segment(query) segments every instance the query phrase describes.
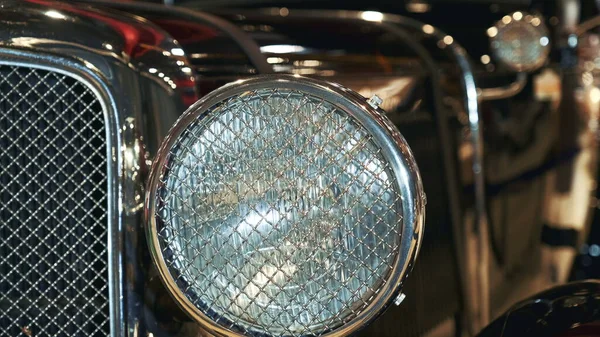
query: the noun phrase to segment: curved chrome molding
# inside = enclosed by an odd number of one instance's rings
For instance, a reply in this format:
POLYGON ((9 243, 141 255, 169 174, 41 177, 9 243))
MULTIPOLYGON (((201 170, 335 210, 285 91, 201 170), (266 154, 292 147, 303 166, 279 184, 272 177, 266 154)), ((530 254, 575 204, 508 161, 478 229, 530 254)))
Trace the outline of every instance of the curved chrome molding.
POLYGON ((580 36, 588 31, 597 27, 600 26, 600 15, 599 15, 585 21, 577 26, 575 33, 578 36, 580 36))
POLYGON ((77 74, 99 88, 97 92, 107 96, 105 102, 110 102, 111 124, 106 126, 112 131, 109 159, 113 165, 111 181, 114 189, 109 196, 117 229, 111 236, 111 252, 118 265, 113 272, 113 299, 119 307, 111 311, 112 336, 131 336, 146 335, 146 331, 155 321, 144 291, 148 279, 149 257, 143 246, 144 241, 141 232, 143 196, 150 153, 156 150, 171 126, 186 106, 184 100, 195 97, 195 81, 182 49, 166 32, 142 18, 111 11, 107 12, 70 3, 41 0, 23 0, 19 1, 4 1, 1 11, 7 29, 0 30, 0 47, 5 51, 7 59, 30 64, 36 64, 77 74))
MULTIPOLYGON (((1 9, 5 25, 12 28, 0 31, 0 45, 11 48, 45 51, 62 54, 81 59, 95 66, 109 82, 131 82, 136 86, 160 86, 161 96, 171 96, 166 100, 175 102, 182 112, 189 104, 184 106, 184 100, 197 100, 193 70, 179 44, 166 32, 146 19, 129 14, 112 11, 101 11, 95 8, 71 3, 42 0, 24 0, 22 1, 5 1, 1 9), (120 73, 137 72, 135 79, 130 76, 118 80, 120 73)), ((169 130, 159 123, 156 128, 164 134, 169 130)), ((149 94, 149 99, 157 105, 159 98, 149 94)), ((148 103, 144 108, 153 109, 148 103)))
POLYGON ((107 192, 108 228, 108 251, 109 267, 108 271, 109 285, 109 302, 111 336, 121 336, 125 334, 123 302, 119 300, 123 297, 123 272, 121 267, 123 258, 121 246, 122 224, 119 215, 119 206, 121 198, 119 187, 118 172, 121 172, 120 145, 118 137, 119 124, 116 117, 118 109, 109 89, 106 85, 107 82, 103 75, 78 60, 58 55, 0 48, 0 64, 20 66, 45 70, 59 73, 73 78, 80 82, 90 89, 98 99, 101 104, 104 115, 106 129, 107 151, 107 178, 108 188, 107 192))
POLYGON ((507 336, 516 337, 571 336, 594 336, 598 334, 598 323, 600 319, 600 313, 597 309, 600 305, 600 282, 596 280, 588 280, 569 283, 552 288, 532 296, 515 304, 483 330, 477 337, 503 337, 507 336))
POLYGON ((209 332, 218 336, 239 337, 243 336, 215 323, 190 301, 178 286, 165 261, 158 236, 158 225, 156 221, 156 193, 165 168, 164 164, 168 157, 172 147, 187 127, 209 108, 231 96, 256 89, 273 87, 291 89, 312 93, 335 105, 358 120, 365 128, 373 133, 386 158, 390 162, 402 195, 403 222, 399 251, 387 282, 380 290, 371 304, 354 319, 338 329, 323 335, 334 337, 345 336, 367 325, 392 303, 400 293, 402 285, 413 266, 422 240, 425 212, 425 198, 420 175, 410 148, 398 130, 384 116, 383 111, 370 105, 365 98, 339 85, 292 75, 267 75, 234 82, 213 91, 188 109, 177 122, 163 143, 152 166, 145 199, 146 233, 152 257, 167 288, 183 309, 209 332))
MULTIPOLYGON (((410 29, 410 31, 426 35, 443 43, 444 48, 456 63, 462 74, 461 81, 470 134, 470 141, 473 149, 472 168, 474 182, 475 206, 475 220, 469 221, 462 235, 472 242, 464 242, 463 247, 475 244, 476 259, 464 259, 463 263, 467 264, 466 270, 475 270, 477 281, 470 282, 462 287, 468 300, 477 302, 477 308, 473 308, 467 320, 473 334, 488 324, 490 312, 489 305, 488 258, 489 244, 488 236, 489 224, 486 208, 483 160, 483 143, 479 110, 479 99, 475 79, 468 54, 465 49, 456 42, 446 43, 445 38, 449 36, 435 27, 416 20, 398 15, 367 11, 324 10, 316 11, 291 9, 286 12, 286 17, 355 20, 361 22, 367 22, 381 26, 390 32, 400 37, 407 32, 402 29, 410 29)), ((259 12, 263 15, 270 16, 279 16, 280 10, 267 9, 259 12)))
MULTIPOLYGON (((487 224, 485 210, 485 198, 482 160, 483 156, 483 143, 480 130, 479 108, 477 89, 469 57, 465 49, 455 41, 445 46, 451 53, 462 73, 461 83, 464 89, 464 98, 469 120, 469 126, 471 133, 471 140, 475 150, 472 167, 475 178, 475 186, 476 204, 479 214, 479 221, 475 225, 476 232, 480 224, 487 224)), ((320 18, 330 18, 365 21, 381 25, 394 31, 403 26, 426 34, 441 41, 448 35, 436 28, 413 19, 397 15, 375 12, 345 11, 325 10, 321 11, 299 10, 289 10, 286 16, 291 17, 320 18)), ((265 10, 260 13, 269 16, 275 16, 279 11, 265 10)))
POLYGON ((109 7, 127 10, 132 10, 148 12, 152 11, 157 13, 166 12, 171 15, 179 16, 192 21, 202 22, 221 30, 234 40, 247 55, 253 65, 260 74, 268 74, 273 73, 273 68, 262 54, 258 45, 242 30, 232 23, 217 16, 207 13, 192 9, 186 9, 173 6, 167 6, 159 4, 145 3, 118 2, 102 0, 78 0, 81 2, 102 5, 109 7))
POLYGON ((508 85, 503 87, 489 88, 479 88, 477 89, 479 97, 482 101, 486 101, 503 99, 515 96, 523 90, 527 83, 527 74, 521 72, 517 73, 515 81, 508 85))
MULTIPOLYGON (((473 159, 472 166, 474 181, 475 207, 475 217, 472 228, 465 228, 468 241, 470 235, 475 236, 476 253, 477 257, 474 262, 468 258, 462 263, 467 263, 466 269, 475 269, 476 278, 475 285, 467 281, 465 289, 476 295, 469 296, 465 292, 465 296, 473 301, 478 301, 478 308, 471 308, 472 311, 477 310, 478 314, 471 311, 468 315, 470 333, 475 333, 487 325, 490 319, 489 292, 488 257, 489 245, 488 236, 489 224, 486 211, 485 192, 485 183, 483 169, 483 142, 480 125, 479 104, 475 80, 468 55, 465 49, 456 42, 452 42, 446 46, 451 52, 462 74, 461 83, 464 89, 465 107, 467 111, 470 133, 470 138, 473 149, 473 159), (475 264, 470 266, 468 264, 475 264)), ((448 35, 434 27, 405 17, 384 14, 382 22, 405 25, 414 29, 420 30, 442 41, 448 35)), ((468 248, 469 242, 463 242, 468 248)))

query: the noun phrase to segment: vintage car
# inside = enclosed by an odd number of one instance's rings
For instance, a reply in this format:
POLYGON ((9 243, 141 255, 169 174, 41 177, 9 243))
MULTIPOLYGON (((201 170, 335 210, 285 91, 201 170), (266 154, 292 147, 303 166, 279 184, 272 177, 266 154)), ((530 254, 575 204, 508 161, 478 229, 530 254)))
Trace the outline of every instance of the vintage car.
POLYGON ((167 1, 163 4, 138 1, 100 1, 0 0, 0 336, 477 336, 509 336, 600 335, 600 282, 571 280, 594 277, 600 251, 597 185, 600 43, 598 10, 592 0, 468 1, 416 0, 374 3, 337 1, 167 1))

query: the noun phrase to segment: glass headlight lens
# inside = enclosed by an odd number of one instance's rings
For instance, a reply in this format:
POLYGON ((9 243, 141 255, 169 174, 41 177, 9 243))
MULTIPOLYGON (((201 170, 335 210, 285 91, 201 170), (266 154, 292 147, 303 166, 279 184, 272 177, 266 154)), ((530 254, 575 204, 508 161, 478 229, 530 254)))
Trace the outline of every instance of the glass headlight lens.
POLYGON ((498 60, 510 68, 516 71, 532 71, 537 69, 543 65, 547 59, 550 49, 550 43, 548 31, 544 23, 542 18, 524 13, 520 12, 517 12, 507 15, 494 26, 487 31, 491 39, 491 46, 495 56, 498 60))
POLYGON ((208 329, 225 335, 280 336, 321 335, 371 318, 391 300, 416 253, 423 214, 422 190, 414 161, 402 138, 382 120, 377 121, 367 114, 351 112, 352 101, 342 104, 342 98, 312 81, 285 76, 247 81, 218 91, 191 108, 175 126, 153 166, 148 202, 150 244, 162 276, 174 296, 191 315, 208 329))

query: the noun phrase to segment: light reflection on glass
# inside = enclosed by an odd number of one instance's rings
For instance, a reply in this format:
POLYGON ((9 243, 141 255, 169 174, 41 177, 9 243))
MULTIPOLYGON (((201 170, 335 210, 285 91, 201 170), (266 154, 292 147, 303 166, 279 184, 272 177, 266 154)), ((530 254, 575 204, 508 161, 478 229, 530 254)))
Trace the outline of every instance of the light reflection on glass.
POLYGON ((292 73, 296 74, 305 75, 312 75, 317 73, 317 71, 316 69, 308 68, 303 68, 299 69, 292 69, 292 73))
POLYGON ((523 14, 524 13, 516 11, 518 12, 514 12, 513 15, 512 14, 514 20, 518 21, 522 19, 523 18, 523 14))
POLYGON ((495 27, 492 27, 487 30, 487 33, 490 38, 491 37, 495 37, 497 35, 498 31, 499 30, 495 27))
POLYGON ((184 56, 185 54, 183 50, 184 49, 178 48, 172 48, 171 51, 172 54, 176 56, 184 56))
POLYGON ((317 67, 321 65, 321 62, 317 60, 302 60, 300 61, 295 61, 294 64, 296 66, 315 67, 317 67))
POLYGON ((434 27, 430 25, 426 24, 427 25, 424 25, 422 29, 424 33, 429 34, 433 34, 434 32, 434 27))
POLYGON ((431 5, 425 2, 417 1, 413 1, 406 4, 406 7, 409 12, 418 13, 425 13, 431 10, 431 5))
POLYGON ((268 56, 267 61, 269 64, 275 64, 282 63, 286 60, 285 59, 278 57, 269 57, 268 56))
POLYGON ((374 22, 380 22, 382 21, 384 17, 383 13, 374 11, 366 11, 361 13, 361 18, 364 20, 374 22))
POLYGON ((514 12, 513 14, 504 16, 501 21, 497 23, 495 27, 488 29, 488 34, 491 39, 491 46, 497 59, 514 70, 519 71, 529 71, 537 69, 544 63, 548 56, 550 39, 548 37, 548 31, 539 18, 520 12, 514 12), (537 25, 533 24, 536 21, 537 25))
POLYGON ((318 98, 287 90, 260 89, 212 108, 209 116, 191 125, 172 152, 171 166, 160 197, 165 202, 158 216, 165 221, 176 268, 202 303, 197 307, 209 307, 214 314, 245 328, 269 335, 317 335, 325 329, 340 326, 353 317, 370 302, 393 264, 399 239, 398 228, 401 223, 400 200, 392 173, 378 146, 364 128, 333 105, 318 98))
POLYGON ((295 53, 301 52, 305 51, 305 48, 301 46, 297 45, 279 44, 281 45, 269 45, 261 46, 260 48, 261 52, 266 53, 280 54, 295 53))
POLYGON ((578 37, 575 35, 573 34, 568 37, 568 45, 573 48, 575 48, 577 45, 578 41, 578 37))
POLYGON ((55 10, 49 10, 45 12, 45 15, 52 18, 57 19, 66 19, 66 16, 59 12, 55 10))
POLYGON ((599 103, 600 101, 600 89, 599 89, 595 87, 590 90, 590 98, 593 103, 599 103))

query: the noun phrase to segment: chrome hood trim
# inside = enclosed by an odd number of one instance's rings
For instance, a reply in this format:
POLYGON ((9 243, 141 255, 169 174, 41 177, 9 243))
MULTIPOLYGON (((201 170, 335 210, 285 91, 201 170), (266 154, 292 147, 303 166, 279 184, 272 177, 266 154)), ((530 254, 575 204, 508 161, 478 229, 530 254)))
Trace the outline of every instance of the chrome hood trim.
POLYGON ((145 334, 144 309, 144 283, 147 279, 148 266, 140 238, 144 186, 151 155, 180 113, 197 98, 195 79, 182 49, 170 35, 142 18, 130 15, 97 10, 90 7, 42 0, 0 1, 1 22, 4 28, 0 33, 0 52, 7 62, 52 70, 76 77, 91 88, 102 98, 108 123, 109 139, 109 178, 112 189, 109 194, 110 216, 113 220, 110 235, 111 285, 111 336, 129 336, 145 334))

